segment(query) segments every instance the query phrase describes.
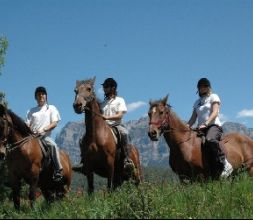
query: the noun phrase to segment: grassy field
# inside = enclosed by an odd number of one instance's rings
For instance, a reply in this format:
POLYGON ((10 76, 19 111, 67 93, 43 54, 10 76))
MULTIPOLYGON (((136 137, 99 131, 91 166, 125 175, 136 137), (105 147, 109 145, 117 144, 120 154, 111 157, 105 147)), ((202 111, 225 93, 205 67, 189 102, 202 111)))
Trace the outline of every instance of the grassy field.
POLYGON ((129 183, 125 183, 121 188, 112 193, 107 193, 106 189, 103 187, 96 191, 92 197, 88 197, 85 192, 75 189, 62 201, 58 201, 50 205, 46 204, 43 198, 38 198, 34 210, 30 210, 28 200, 22 200, 21 210, 17 211, 13 208, 13 204, 7 199, 1 203, 0 212, 0 218, 50 218, 54 219, 59 218, 145 218, 182 218, 186 219, 197 218, 253 218, 253 180, 246 175, 241 175, 232 180, 228 180, 204 183, 198 183, 186 185, 182 185, 175 181, 162 180, 145 182, 137 188, 129 183))

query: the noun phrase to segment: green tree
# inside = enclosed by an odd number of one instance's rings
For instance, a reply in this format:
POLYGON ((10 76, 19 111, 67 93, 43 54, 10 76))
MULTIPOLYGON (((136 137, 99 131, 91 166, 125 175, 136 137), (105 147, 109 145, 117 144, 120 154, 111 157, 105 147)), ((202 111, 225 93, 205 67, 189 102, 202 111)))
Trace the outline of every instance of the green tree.
POLYGON ((4 65, 5 61, 4 57, 5 58, 6 53, 8 46, 8 41, 6 37, 0 37, 0 76, 2 73, 2 68, 4 65))
MULTIPOLYGON (((6 37, 0 37, 0 76, 2 73, 2 68, 4 65, 5 61, 5 57, 8 46, 8 41, 6 37)), ((7 103, 5 99, 5 95, 4 92, 0 91, 0 103, 3 104, 7 105, 7 103)))
MULTIPOLYGON (((9 191, 6 187, 6 185, 8 182, 8 170, 5 161, 1 161, 0 164, 0 177, 1 175, 0 182, 0 201, 6 198, 6 194, 10 192, 9 191)), ((8 45, 8 43, 7 38, 3 37, 0 37, 0 77, 2 73, 2 68, 4 65, 5 61, 5 57, 8 45)), ((7 106, 7 102, 5 98, 5 93, 1 91, 0 92, 0 104, 5 104, 3 105, 7 106)))

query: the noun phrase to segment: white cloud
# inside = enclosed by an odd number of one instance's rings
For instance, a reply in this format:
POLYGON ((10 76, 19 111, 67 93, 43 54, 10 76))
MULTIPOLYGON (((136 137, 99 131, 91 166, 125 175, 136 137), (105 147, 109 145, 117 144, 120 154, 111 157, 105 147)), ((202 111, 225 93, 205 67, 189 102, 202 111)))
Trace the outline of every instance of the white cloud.
POLYGON ((148 104, 142 101, 137 101, 139 102, 136 102, 128 104, 127 105, 128 112, 130 112, 134 111, 139 108, 148 104))
POLYGON ((237 114, 237 118, 248 117, 253 117, 253 109, 245 109, 243 110, 238 113, 237 114))

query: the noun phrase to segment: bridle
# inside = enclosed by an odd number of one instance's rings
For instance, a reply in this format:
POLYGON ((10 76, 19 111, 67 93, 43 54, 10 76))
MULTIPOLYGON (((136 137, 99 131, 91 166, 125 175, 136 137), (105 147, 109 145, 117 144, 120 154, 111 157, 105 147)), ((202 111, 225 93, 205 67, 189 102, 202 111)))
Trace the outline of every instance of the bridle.
POLYGON ((30 135, 22 139, 11 144, 8 143, 11 137, 12 133, 12 126, 11 122, 5 117, 9 117, 7 116, 3 116, 2 118, 4 122, 4 136, 2 140, 0 140, 0 144, 1 144, 8 150, 8 154, 9 153, 19 147, 26 143, 29 140, 37 136, 30 135))
POLYGON ((171 131, 178 130, 170 126, 170 116, 171 106, 167 105, 166 107, 166 111, 164 119, 155 121, 150 120, 149 125, 153 125, 157 127, 161 132, 161 134, 166 133, 173 132, 171 131))
POLYGON ((151 120, 149 123, 149 125, 153 125, 157 127, 160 131, 161 135, 163 134, 170 133, 178 131, 185 132, 190 132, 189 138, 188 138, 185 140, 178 143, 177 143, 178 145, 186 142, 190 140, 191 138, 191 133, 193 130, 189 128, 190 129, 175 128, 171 126, 171 107, 172 106, 168 105, 166 107, 165 117, 161 120, 153 121, 151 120))

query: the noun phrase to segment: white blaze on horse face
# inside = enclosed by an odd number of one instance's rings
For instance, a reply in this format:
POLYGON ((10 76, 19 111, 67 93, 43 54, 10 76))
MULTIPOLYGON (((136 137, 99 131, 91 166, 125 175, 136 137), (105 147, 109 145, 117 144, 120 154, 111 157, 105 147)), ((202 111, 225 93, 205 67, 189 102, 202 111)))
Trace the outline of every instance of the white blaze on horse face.
POLYGON ((152 114, 155 114, 157 110, 157 107, 153 107, 152 110, 152 114))

